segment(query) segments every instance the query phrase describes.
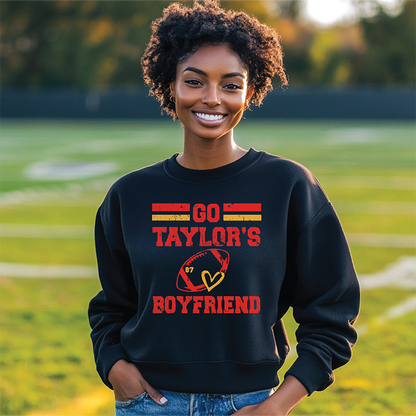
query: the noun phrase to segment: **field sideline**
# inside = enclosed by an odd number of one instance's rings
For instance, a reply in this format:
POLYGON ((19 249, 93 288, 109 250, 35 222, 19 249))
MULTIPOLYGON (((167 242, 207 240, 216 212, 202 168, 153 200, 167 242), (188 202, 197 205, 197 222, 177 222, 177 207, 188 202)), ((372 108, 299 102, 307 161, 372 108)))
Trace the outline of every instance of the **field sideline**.
MULTIPOLYGON (((2 120, 0 150, 0 309, 1 340, 0 353, 0 415, 113 415, 112 392, 102 385, 94 369, 86 312, 88 301, 99 289, 95 265, 92 228, 96 211, 111 183, 125 173, 169 157, 182 148, 182 132, 178 123, 163 118, 158 122, 11 120, 2 120)), ((305 165, 316 175, 337 210, 346 233, 363 290, 362 309, 357 325, 360 337, 350 364, 336 371, 336 382, 324 393, 317 392, 303 402, 292 415, 416 415, 416 224, 415 125, 409 122, 317 122, 261 120, 241 122, 235 133, 237 143, 246 148, 252 147, 295 160, 305 165)), ((289 313, 285 320, 293 346, 295 325, 289 313)), ((280 375, 284 373, 297 354, 293 350, 280 375)))

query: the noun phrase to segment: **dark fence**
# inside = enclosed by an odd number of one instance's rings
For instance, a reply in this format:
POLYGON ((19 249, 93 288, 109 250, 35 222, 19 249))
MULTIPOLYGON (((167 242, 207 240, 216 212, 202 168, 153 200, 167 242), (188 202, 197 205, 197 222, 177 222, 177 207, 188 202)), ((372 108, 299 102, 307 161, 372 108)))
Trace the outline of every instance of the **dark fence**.
MULTIPOLYGON (((269 94, 261 108, 252 107, 252 111, 246 112, 245 118, 317 119, 416 119, 416 95, 414 87, 398 88, 389 88, 361 88, 336 90, 319 88, 289 88, 286 92, 278 88, 269 94)), ((154 97, 149 97, 147 91, 143 89, 132 89, 101 91, 5 89, 0 90, 1 116, 11 118, 82 118, 113 119, 144 119, 160 117, 160 108, 154 97)))

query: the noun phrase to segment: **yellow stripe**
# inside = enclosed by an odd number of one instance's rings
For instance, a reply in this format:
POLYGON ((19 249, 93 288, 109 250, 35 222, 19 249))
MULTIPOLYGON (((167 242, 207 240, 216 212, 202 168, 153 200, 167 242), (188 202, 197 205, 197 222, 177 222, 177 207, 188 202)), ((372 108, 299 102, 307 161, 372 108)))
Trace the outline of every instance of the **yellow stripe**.
POLYGON ((152 215, 152 221, 190 221, 190 215, 152 215))
POLYGON ((262 221, 262 215, 224 215, 223 218, 224 221, 262 221))

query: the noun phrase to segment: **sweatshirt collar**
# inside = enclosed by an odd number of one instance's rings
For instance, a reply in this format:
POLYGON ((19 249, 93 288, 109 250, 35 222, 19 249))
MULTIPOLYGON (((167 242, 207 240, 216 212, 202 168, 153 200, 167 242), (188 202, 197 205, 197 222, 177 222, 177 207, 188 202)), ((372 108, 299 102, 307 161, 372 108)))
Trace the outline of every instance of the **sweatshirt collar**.
POLYGON ((182 166, 176 160, 178 153, 174 154, 170 159, 165 160, 164 167, 167 174, 176 179, 185 182, 197 182, 202 183, 213 182, 227 179, 240 173, 249 168, 259 160, 263 153, 250 148, 250 150, 243 156, 239 159, 229 164, 214 169, 200 170, 189 169, 182 166))

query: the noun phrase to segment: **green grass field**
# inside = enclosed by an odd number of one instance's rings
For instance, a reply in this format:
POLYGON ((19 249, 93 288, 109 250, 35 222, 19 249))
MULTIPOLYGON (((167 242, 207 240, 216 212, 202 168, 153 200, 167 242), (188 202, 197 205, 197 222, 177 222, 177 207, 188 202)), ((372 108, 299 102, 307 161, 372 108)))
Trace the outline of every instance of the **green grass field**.
MULTIPOLYGON (((100 288, 96 274, 92 230, 96 211, 111 183, 118 177, 130 171, 169 157, 182 149, 182 132, 179 124, 165 119, 151 122, 31 121, 1 121, 0 266, 1 347, 0 354, 0 415, 113 415, 112 392, 103 386, 95 371, 86 312, 88 303, 100 288)), ((357 271, 363 282, 362 309, 357 325, 360 335, 351 363, 336 371, 336 383, 324 392, 318 392, 303 401, 293 415, 416 415, 416 270, 415 125, 409 122, 290 122, 261 120, 241 122, 235 133, 236 140, 242 147, 252 147, 296 160, 309 168, 318 178, 335 206, 348 237, 357 271), (394 264, 386 283, 375 274, 394 264), (366 285, 369 278, 373 275, 373 285, 366 285)), ((295 325, 289 313, 285 319, 289 334, 293 334, 295 325)), ((282 375, 295 358, 294 352, 282 370, 282 375)))

